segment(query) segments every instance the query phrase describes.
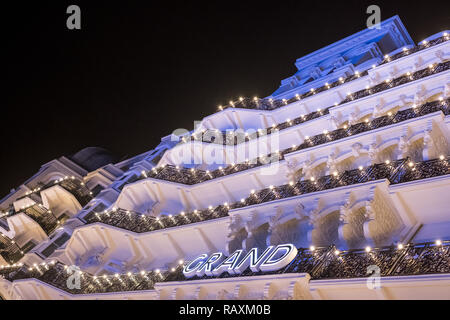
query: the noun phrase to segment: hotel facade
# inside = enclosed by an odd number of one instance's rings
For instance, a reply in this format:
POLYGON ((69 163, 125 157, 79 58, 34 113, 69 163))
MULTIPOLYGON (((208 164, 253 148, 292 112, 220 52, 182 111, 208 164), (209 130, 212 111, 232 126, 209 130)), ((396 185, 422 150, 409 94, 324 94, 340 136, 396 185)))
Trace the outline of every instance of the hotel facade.
POLYGON ((395 16, 382 22, 379 28, 364 30, 294 61, 298 72, 283 81, 273 94, 265 98, 241 97, 219 107, 216 112, 206 117, 191 131, 164 137, 155 149, 118 163, 109 152, 100 148, 88 148, 45 164, 36 174, 0 201, 0 296, 4 299, 227 299, 450 299, 450 31, 442 31, 415 44, 399 18, 395 16))

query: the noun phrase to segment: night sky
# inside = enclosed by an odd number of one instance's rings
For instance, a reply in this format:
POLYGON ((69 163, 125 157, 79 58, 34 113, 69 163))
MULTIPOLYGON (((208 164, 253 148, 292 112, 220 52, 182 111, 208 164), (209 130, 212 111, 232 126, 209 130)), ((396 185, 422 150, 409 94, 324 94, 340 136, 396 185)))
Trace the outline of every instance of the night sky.
POLYGON ((415 42, 450 27, 450 6, 444 1, 309 1, 274 1, 270 3, 243 1, 197 2, 174 3, 170 1, 71 1, 34 1, 29 4, 20 2, 11 7, 2 3, 2 52, 7 55, 2 59, 3 89, 2 118, 0 129, 2 140, 0 198, 34 174, 42 164, 64 155, 68 155, 88 146, 100 146, 108 149, 122 158, 133 156, 154 148, 162 138, 178 128, 193 129, 193 121, 215 112, 218 105, 241 96, 267 96, 277 89, 281 80, 295 73, 294 63, 297 58, 366 28, 366 7, 372 3, 380 6, 383 20, 398 14, 415 42), (82 29, 73 31, 66 28, 66 8, 72 4, 80 5, 82 14, 82 29))

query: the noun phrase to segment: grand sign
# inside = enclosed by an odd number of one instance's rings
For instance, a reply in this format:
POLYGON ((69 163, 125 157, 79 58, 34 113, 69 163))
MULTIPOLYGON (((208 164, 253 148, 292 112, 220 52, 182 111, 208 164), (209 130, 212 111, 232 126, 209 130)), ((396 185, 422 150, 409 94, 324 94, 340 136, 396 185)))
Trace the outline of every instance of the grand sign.
POLYGON ((195 276, 218 276, 224 272, 231 274, 240 274, 249 267, 253 272, 264 271, 273 271, 281 269, 290 263, 297 256, 297 248, 292 244, 284 244, 276 246, 269 246, 260 254, 258 248, 254 248, 245 253, 243 250, 237 250, 227 258, 222 253, 218 252, 211 255, 203 254, 197 257, 184 267, 183 272, 184 276, 188 278, 195 276))

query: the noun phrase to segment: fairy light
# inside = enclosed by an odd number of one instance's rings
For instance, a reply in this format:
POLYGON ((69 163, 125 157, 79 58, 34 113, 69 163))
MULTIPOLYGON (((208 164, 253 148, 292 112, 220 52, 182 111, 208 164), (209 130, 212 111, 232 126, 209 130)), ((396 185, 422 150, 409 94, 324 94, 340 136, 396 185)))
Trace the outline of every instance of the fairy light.
POLYGON ((437 246, 441 246, 442 245, 442 241, 440 240, 436 240, 435 243, 437 246))
POLYGON ((310 246, 309 250, 310 248, 310 251, 315 251, 315 247, 314 246, 310 246))
POLYGON ((404 248, 404 245, 400 243, 397 245, 397 247, 400 251, 401 250, 404 248))
POLYGON ((371 247, 369 246, 368 245, 365 249, 366 252, 370 252, 371 251, 371 247))

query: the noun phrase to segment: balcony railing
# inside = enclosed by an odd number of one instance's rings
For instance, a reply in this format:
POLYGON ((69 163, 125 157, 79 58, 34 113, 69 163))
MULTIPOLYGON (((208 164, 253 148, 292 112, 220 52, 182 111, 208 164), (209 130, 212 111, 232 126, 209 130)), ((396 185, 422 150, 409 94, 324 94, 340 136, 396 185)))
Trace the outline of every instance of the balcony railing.
POLYGON ((382 65, 396 60, 401 58, 412 54, 417 52, 431 47, 442 43, 449 40, 450 39, 448 34, 446 35, 442 35, 441 37, 434 39, 430 41, 422 42, 417 46, 410 48, 406 48, 404 49, 400 52, 394 55, 390 56, 385 56, 385 58, 380 65, 382 65))
POLYGON ((6 261, 12 264, 16 262, 22 258, 25 252, 23 251, 15 241, 9 238, 6 235, 2 234, 0 236, 0 254, 4 259, 6 261))
POLYGON ((139 233, 147 232, 220 218, 227 216, 229 210, 240 208, 272 201, 335 188, 386 179, 392 184, 396 184, 450 174, 450 157, 443 158, 414 163, 409 158, 386 163, 375 164, 364 168, 360 168, 318 178, 313 180, 293 181, 287 184, 279 186, 273 186, 257 191, 251 191, 249 196, 234 203, 221 205, 203 210, 197 210, 187 213, 182 212, 175 215, 163 216, 155 218, 150 216, 120 209, 114 209, 91 215, 85 219, 88 224, 99 222, 139 233))
POLYGON ((96 276, 84 272, 80 273, 80 288, 69 288, 70 278, 76 271, 67 266, 55 261, 32 266, 3 266, 0 270, 0 275, 10 281, 25 279, 36 279, 72 294, 92 294, 148 290, 153 290, 156 282, 187 281, 214 278, 227 278, 290 273, 309 273, 312 280, 329 279, 363 278, 372 275, 374 271, 373 265, 378 269, 381 277, 450 273, 450 241, 437 241, 433 243, 409 244, 377 248, 370 248, 346 251, 340 251, 334 246, 323 248, 299 248, 297 255, 287 266, 277 271, 265 272, 252 272, 249 267, 241 274, 231 275, 225 272, 215 277, 204 276, 200 278, 196 276, 188 279, 183 276, 183 264, 166 271, 155 270, 149 271, 129 272, 125 274, 107 274, 96 276))

